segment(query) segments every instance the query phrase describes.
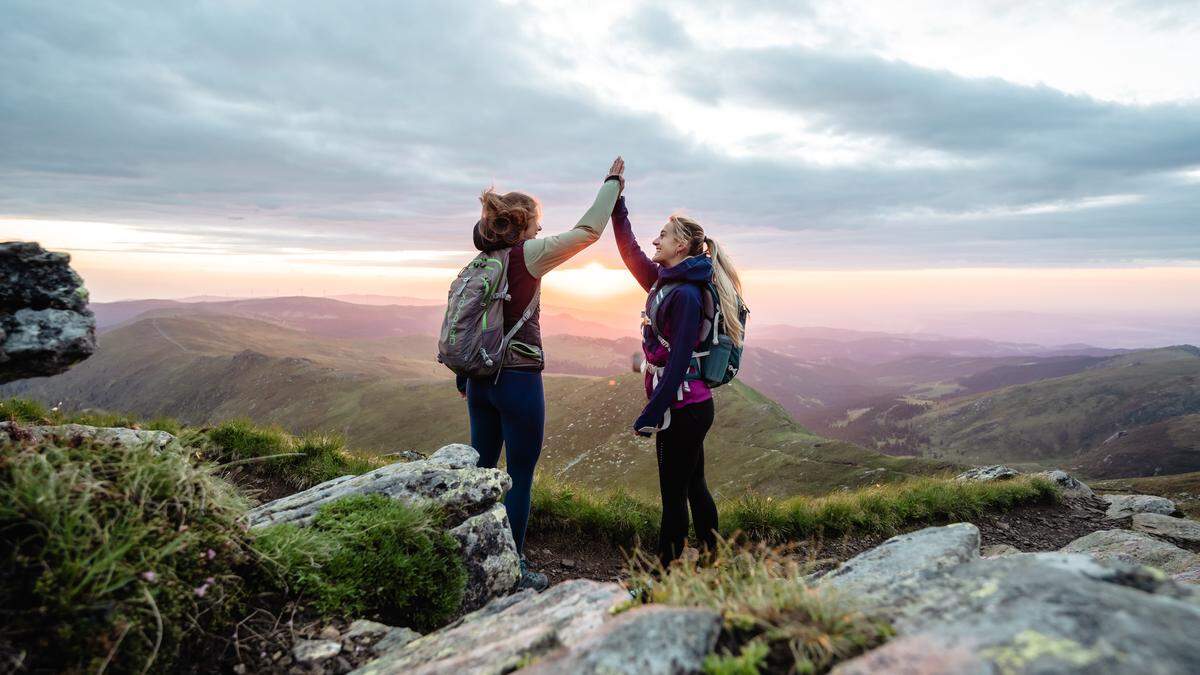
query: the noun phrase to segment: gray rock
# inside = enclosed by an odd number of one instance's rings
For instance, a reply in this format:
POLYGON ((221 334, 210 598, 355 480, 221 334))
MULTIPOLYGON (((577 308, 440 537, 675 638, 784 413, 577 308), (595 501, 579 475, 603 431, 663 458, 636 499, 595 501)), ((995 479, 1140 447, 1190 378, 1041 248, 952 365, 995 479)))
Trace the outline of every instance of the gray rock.
POLYGON ((534 663, 523 671, 531 675, 564 673, 650 675, 700 672, 706 655, 714 648, 721 629, 722 619, 718 612, 700 608, 684 608, 650 605, 622 613, 576 644, 564 648, 534 663))
POLYGON ((1184 518, 1180 518, 1154 513, 1138 513, 1133 515, 1132 524, 1133 530, 1171 539, 1200 543, 1200 522, 1184 518))
POLYGON ((498 675, 511 672, 561 648, 569 649, 585 640, 607 621, 612 620, 611 610, 630 597, 618 584, 578 579, 561 583, 539 594, 525 591, 501 598, 441 629, 384 654, 353 672, 363 675, 378 675, 386 673, 498 675))
POLYGON ((335 656, 341 652, 342 647, 340 642, 332 640, 302 640, 295 641, 292 650, 292 655, 298 663, 309 663, 321 661, 335 656))
POLYGON ((397 649, 420 637, 421 634, 407 627, 395 627, 368 620, 360 619, 352 622, 343 638, 349 640, 364 638, 378 638, 371 648, 377 653, 383 653, 397 649))
POLYGON ((1036 476, 1045 478, 1056 484, 1059 488, 1062 495, 1069 498, 1090 497, 1095 495, 1094 491, 1088 486, 1062 470, 1053 470, 1033 474, 1036 476))
POLYGON ((1012 468, 1001 465, 992 465, 990 466, 973 468, 956 476, 956 480, 963 481, 982 481, 1005 480, 1018 476, 1020 472, 1012 468))
POLYGON ((833 670, 840 675, 892 672, 935 674, 965 673, 1018 675, 1025 673, 1200 673, 1200 647, 1192 634, 1200 613, 1194 594, 1152 570, 1116 563, 1102 564, 1087 556, 1039 553, 975 560, 949 568, 925 580, 920 592, 900 598, 887 609, 898 636, 890 642, 833 670))
POLYGON ((1177 509, 1175 503, 1167 498, 1151 495, 1102 495, 1101 498, 1109 504, 1105 517, 1111 519, 1119 519, 1131 516, 1136 513, 1158 513, 1164 515, 1172 515, 1177 509))
POLYGON ((468 575, 467 588, 462 607, 466 610, 473 610, 482 606, 493 597, 506 593, 514 588, 519 578, 519 564, 520 560, 504 505, 499 503, 483 513, 469 518, 449 531, 460 543, 468 575))
POLYGON ((467 445, 446 447, 426 460, 391 464, 358 476, 340 477, 317 485, 298 493, 260 505, 249 512, 251 528, 281 523, 308 524, 322 505, 352 494, 383 494, 410 504, 433 502, 443 509, 451 520, 456 523, 486 510, 499 501, 511 484, 511 480, 504 471, 475 467, 479 455, 467 445), (466 449, 471 452, 470 465, 466 464, 466 449))
POLYGON ((1099 560, 1109 560, 1158 568, 1169 575, 1184 575, 1181 581, 1194 577, 1200 566, 1200 555, 1143 533, 1120 529, 1093 532, 1073 541, 1059 550, 1066 553, 1082 553, 1090 555, 1099 560))
POLYGON ((168 432, 152 430, 138 430, 121 427, 99 427, 76 424, 54 425, 21 425, 11 422, 0 422, 0 439, 27 440, 32 442, 89 440, 99 444, 129 447, 133 446, 148 445, 160 452, 177 439, 168 432))
POLYGON ((0 242, 0 383, 23 378, 56 375, 91 355, 96 348, 94 315, 87 308, 88 295, 82 281, 69 265, 70 258, 67 254, 47 252, 36 243, 22 242, 0 242))
POLYGON ((997 544, 982 547, 981 552, 981 557, 988 558, 1018 554, 1023 552, 1019 549, 1007 544, 997 544))
POLYGON ((427 459, 391 464, 358 476, 342 476, 252 509, 248 514, 250 526, 256 528, 282 523, 308 525, 322 506, 351 495, 382 494, 411 505, 434 504, 447 515, 450 534, 458 541, 468 576, 462 608, 468 610, 480 607, 492 598, 510 591, 519 579, 519 556, 501 499, 512 481, 504 471, 476 467, 478 453, 469 446, 455 444, 443 447, 427 459))
POLYGON ((819 585, 855 602, 858 606, 870 608, 890 605, 911 594, 919 594, 925 583, 945 570, 978 558, 980 553, 980 533, 974 525, 967 523, 959 523, 946 526, 929 528, 891 538, 879 546, 852 558, 819 579, 819 585))

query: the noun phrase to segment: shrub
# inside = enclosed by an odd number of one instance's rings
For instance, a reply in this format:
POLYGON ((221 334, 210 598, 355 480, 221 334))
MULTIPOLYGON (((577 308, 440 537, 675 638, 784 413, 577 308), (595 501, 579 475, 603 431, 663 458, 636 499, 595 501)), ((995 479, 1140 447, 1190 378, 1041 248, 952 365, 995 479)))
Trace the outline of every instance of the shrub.
POLYGON ((29 650, 31 670, 167 671, 182 643, 191 637, 229 625, 244 594, 238 568, 250 559, 247 536, 240 521, 246 505, 230 485, 174 449, 157 452, 148 447, 116 447, 91 443, 35 444, 26 442, 0 445, 0 605, 8 638, 29 650))
POLYGON ((43 405, 36 401, 14 397, 4 400, 0 400, 0 421, 7 421, 31 423, 42 423, 50 421, 50 411, 43 405))
POLYGON ((267 528, 255 544, 265 557, 277 564, 277 579, 285 584, 290 592, 302 594, 320 610, 345 615, 378 615, 386 622, 398 622, 424 630, 439 626, 459 608, 467 578, 454 538, 442 529, 440 516, 427 509, 410 507, 380 494, 347 497, 322 508, 309 528, 285 524, 267 528))
POLYGON ((720 538, 716 552, 703 564, 682 558, 664 570, 655 559, 638 552, 630 562, 628 583, 640 602, 709 608, 720 612, 724 625, 717 647, 724 653, 710 656, 705 665, 707 672, 732 673, 757 672, 760 667, 775 672, 823 673, 838 662, 880 644, 892 634, 889 625, 842 606, 841 601, 807 585, 805 568, 784 550, 763 544, 744 546, 720 538))

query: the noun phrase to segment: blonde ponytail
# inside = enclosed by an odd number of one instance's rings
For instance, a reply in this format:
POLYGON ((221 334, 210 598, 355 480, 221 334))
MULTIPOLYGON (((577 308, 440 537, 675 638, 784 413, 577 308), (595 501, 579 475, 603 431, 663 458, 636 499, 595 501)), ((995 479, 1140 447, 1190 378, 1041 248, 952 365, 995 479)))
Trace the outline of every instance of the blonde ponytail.
POLYGON ((704 243, 714 268, 714 280, 720 299, 720 309, 726 333, 730 336, 735 346, 741 346, 744 338, 744 331, 740 319, 742 308, 742 288, 739 277, 729 257, 713 239, 705 236, 704 243))

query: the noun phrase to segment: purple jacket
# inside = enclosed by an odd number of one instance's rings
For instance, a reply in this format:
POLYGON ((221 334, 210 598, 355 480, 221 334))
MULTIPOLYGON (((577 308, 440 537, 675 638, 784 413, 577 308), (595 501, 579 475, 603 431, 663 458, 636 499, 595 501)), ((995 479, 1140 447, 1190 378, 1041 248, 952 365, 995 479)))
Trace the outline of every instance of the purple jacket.
POLYGON ((622 260, 640 284, 648 293, 656 284, 672 282, 691 282, 681 284, 661 302, 655 322, 664 338, 672 345, 688 345, 686 349, 675 348, 668 350, 658 342, 649 326, 643 327, 642 349, 648 363, 663 369, 655 386, 653 373, 647 373, 645 385, 649 401, 634 424, 634 430, 662 427, 666 410, 707 400, 712 397, 709 388, 700 380, 685 380, 689 368, 694 367, 691 355, 703 336, 699 335, 702 311, 701 284, 710 282, 713 274, 711 260, 706 256, 689 257, 674 267, 666 268, 652 261, 640 248, 632 232, 623 196, 617 199, 612 215, 613 228, 622 260))

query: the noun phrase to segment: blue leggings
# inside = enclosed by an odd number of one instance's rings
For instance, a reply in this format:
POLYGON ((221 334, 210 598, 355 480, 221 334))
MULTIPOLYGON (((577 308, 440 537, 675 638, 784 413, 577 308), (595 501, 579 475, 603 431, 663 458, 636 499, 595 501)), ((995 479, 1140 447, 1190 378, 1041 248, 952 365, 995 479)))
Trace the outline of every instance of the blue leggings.
POLYGON ((467 400, 470 419, 471 444, 480 454, 479 467, 495 468, 499 460, 502 444, 506 449, 506 467, 513 484, 505 498, 505 506, 518 551, 522 552, 529 515, 533 474, 542 448, 545 422, 545 404, 541 372, 506 368, 496 382, 494 377, 470 379, 467 384, 467 400))

